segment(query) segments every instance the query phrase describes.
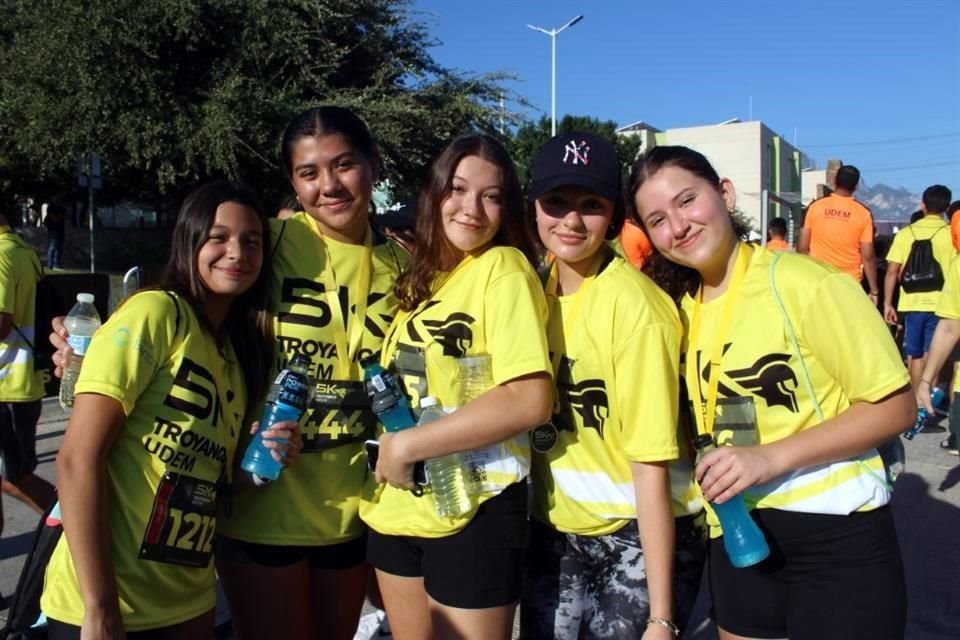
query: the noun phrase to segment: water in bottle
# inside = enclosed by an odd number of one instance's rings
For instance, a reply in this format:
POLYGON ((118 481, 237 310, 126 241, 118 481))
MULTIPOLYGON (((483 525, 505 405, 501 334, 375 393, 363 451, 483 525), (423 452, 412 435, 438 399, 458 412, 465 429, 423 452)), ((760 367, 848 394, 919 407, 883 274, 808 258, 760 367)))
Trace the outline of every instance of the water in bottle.
POLYGON ((297 354, 289 362, 287 368, 280 373, 270 388, 257 433, 248 445, 241 463, 241 468, 251 474, 254 483, 260 486, 278 478, 283 468, 282 462, 275 460, 264 443, 263 433, 274 424, 284 421, 299 421, 310 400, 312 383, 309 373, 311 361, 307 355, 297 354))
MULTIPOLYGON (((911 440, 926 427, 926 423, 931 416, 923 406, 918 408, 917 415, 914 425, 903 434, 905 439, 911 440)), ((942 402, 945 396, 944 391, 939 387, 933 387, 931 390, 931 400, 936 412, 936 407, 942 402)))
MULTIPOLYGON (((471 506, 466 486, 464 469, 460 455, 455 452, 438 458, 434 458, 426 461, 427 475, 436 505, 438 516, 452 518, 464 515, 470 511, 471 506)), ((446 415, 439 406, 435 398, 429 396, 421 399, 421 411, 418 426, 440 419, 446 415)))
POLYGON ((416 425, 408 399, 401 388, 399 382, 393 374, 385 369, 374 357, 363 362, 365 390, 371 401, 371 406, 373 411, 388 432, 395 432, 416 425))
MULTIPOLYGON (((710 503, 720 522, 724 547, 731 563, 735 567, 741 568, 757 564, 769 556, 770 552, 763 533, 752 518, 746 508, 742 494, 738 494, 722 504, 710 503)), ((715 448, 712 437, 708 435, 700 435, 695 438, 693 443, 698 453, 698 459, 707 452, 715 448)))
POLYGON ((74 352, 64 370, 60 386, 59 399, 61 407, 65 410, 71 410, 74 402, 75 387, 87 349, 94 334, 101 324, 101 320, 94 304, 94 295, 89 293, 78 293, 76 299, 77 301, 64 319, 64 325, 68 332, 68 344, 74 352))
MULTIPOLYGON (((459 375, 459 381, 461 388, 461 406, 465 405, 484 394, 494 386, 492 370, 492 357, 487 354, 478 355, 458 359, 459 375)), ((489 490, 493 492, 497 488, 489 484, 486 466, 488 458, 485 454, 489 449, 485 450, 462 452, 463 465, 467 472, 467 491, 472 494, 489 490)))

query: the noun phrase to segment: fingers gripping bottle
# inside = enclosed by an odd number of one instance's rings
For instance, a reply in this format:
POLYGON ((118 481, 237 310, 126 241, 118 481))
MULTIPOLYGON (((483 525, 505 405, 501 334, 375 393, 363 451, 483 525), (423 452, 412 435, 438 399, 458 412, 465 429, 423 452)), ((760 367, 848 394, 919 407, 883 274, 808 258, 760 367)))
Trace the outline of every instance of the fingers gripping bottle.
POLYGON ((311 399, 312 383, 309 373, 311 361, 307 355, 297 354, 289 362, 287 368, 280 373, 269 390, 257 433, 247 446, 241 465, 242 469, 250 473, 255 484, 261 486, 277 479, 283 468, 282 462, 274 459, 269 448, 265 446, 263 433, 273 425, 283 421, 299 421, 311 399))
MULTIPOLYGON (((453 453, 442 457, 430 459, 426 463, 427 474, 436 505, 438 515, 451 518, 462 516, 470 511, 471 506, 465 481, 465 475, 460 455, 453 453)), ((418 426, 443 418, 446 414, 438 405, 436 398, 428 396, 421 400, 421 411, 418 426)))
MULTIPOLYGON (((914 425, 903 434, 905 439, 911 440, 926 427, 926 423, 931 416, 923 406, 918 408, 917 415, 914 425)), ((933 387, 931 390, 931 401, 935 409, 943 400, 945 396, 944 391, 939 387, 933 387)))
MULTIPOLYGON (((742 494, 738 494, 722 504, 710 503, 720 522, 724 546, 732 566, 740 568, 747 567, 758 563, 768 557, 770 552, 763 533, 752 518, 746 508, 742 494)), ((693 444, 697 451, 698 462, 702 455, 715 448, 712 437, 708 435, 699 435, 694 439, 693 444)))
POLYGON ((364 382, 366 393, 370 398, 373 411, 388 432, 396 432, 416 425, 408 399, 400 387, 399 383, 395 376, 384 368, 374 357, 363 362, 364 372, 364 382))
POLYGON ((95 332, 101 326, 101 320, 94 304, 94 295, 89 293, 78 293, 76 299, 77 301, 64 319, 64 325, 68 332, 68 343, 72 350, 73 354, 64 370, 60 386, 59 399, 61 406, 64 410, 70 410, 74 404, 75 387, 87 349, 95 332))

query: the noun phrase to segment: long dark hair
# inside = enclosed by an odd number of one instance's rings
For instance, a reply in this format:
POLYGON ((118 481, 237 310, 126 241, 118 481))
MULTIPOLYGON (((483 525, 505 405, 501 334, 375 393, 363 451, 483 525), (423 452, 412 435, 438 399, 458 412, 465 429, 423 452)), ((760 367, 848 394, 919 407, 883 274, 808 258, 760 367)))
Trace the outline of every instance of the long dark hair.
POLYGON ((451 248, 444 232, 440 206, 451 192, 454 173, 462 159, 469 156, 477 156, 497 166, 502 174, 502 212, 500 226, 492 241, 493 245, 511 246, 521 251, 534 267, 537 259, 533 241, 526 224, 524 202, 515 167, 507 151, 499 141, 487 134, 467 134, 459 137, 449 144, 433 163, 420 192, 415 228, 417 240, 413 250, 409 268, 398 279, 395 290, 401 308, 408 311, 414 309, 431 295, 431 286, 437 272, 451 254, 451 248))
MULTIPOLYGON (((639 156, 633 164, 628 181, 626 204, 628 216, 646 230, 646 226, 637 211, 635 197, 644 182, 666 167, 674 167, 683 169, 701 178, 721 192, 721 178, 704 155, 685 146, 668 146, 654 146, 639 156)), ((678 303, 686 293, 692 295, 697 291, 701 281, 700 275, 696 270, 670 261, 651 242, 654 252, 644 263, 642 270, 674 299, 678 303)), ((730 214, 735 236, 742 239, 747 237, 749 226, 737 212, 730 214)))
POLYGON ((263 207, 255 193, 243 185, 222 180, 201 185, 188 195, 181 206, 173 233, 169 258, 157 289, 175 292, 190 305, 204 330, 214 337, 222 348, 224 335, 230 340, 247 383, 248 409, 258 405, 265 391, 270 364, 272 326, 267 310, 267 295, 270 282, 271 254, 267 216, 263 207), (236 203, 254 210, 260 222, 263 234, 261 270, 253 285, 233 300, 225 320, 219 332, 211 326, 204 311, 209 293, 198 273, 198 255, 213 225, 218 207, 225 202, 236 203))

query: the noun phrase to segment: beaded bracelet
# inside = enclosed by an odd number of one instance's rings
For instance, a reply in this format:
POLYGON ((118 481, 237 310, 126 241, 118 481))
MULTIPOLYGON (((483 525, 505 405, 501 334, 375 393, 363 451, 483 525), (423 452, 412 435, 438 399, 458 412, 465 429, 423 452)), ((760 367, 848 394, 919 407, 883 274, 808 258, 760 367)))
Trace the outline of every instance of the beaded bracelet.
POLYGON ((647 625, 654 624, 658 624, 665 627, 670 630, 674 637, 679 637, 680 631, 676 624, 669 620, 654 616, 650 616, 647 620, 647 625))

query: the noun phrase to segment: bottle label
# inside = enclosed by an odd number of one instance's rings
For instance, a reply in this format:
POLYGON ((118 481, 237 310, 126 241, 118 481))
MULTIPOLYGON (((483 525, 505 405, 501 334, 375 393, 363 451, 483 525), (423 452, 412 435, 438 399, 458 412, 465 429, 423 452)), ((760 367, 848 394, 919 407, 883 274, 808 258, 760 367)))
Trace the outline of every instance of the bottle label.
POLYGON ((69 335, 67 341, 70 347, 76 355, 85 356, 86 353, 92 340, 93 337, 83 336, 69 335))
POLYGON ((278 389, 277 402, 282 403, 295 408, 301 412, 305 410, 310 395, 309 380, 301 374, 288 370, 284 370, 279 377, 277 383, 279 385, 278 389))
POLYGON ((157 489, 152 510, 139 552, 139 558, 147 560, 191 567, 208 567, 212 556, 212 544, 216 521, 216 506, 217 488, 215 483, 168 471, 161 480, 157 489))

